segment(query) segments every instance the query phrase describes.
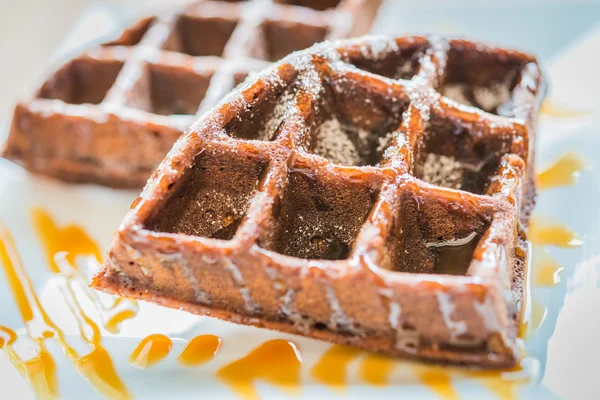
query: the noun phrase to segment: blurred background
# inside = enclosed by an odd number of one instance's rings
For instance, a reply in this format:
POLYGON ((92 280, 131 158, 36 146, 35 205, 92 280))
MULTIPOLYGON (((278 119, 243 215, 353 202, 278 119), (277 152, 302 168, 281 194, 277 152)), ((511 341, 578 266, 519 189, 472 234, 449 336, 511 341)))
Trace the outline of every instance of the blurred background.
MULTIPOLYGON (((439 32, 468 36, 493 43, 515 47, 535 52, 542 61, 548 61, 578 36, 594 27, 600 19, 600 1, 536 0, 461 0, 457 1, 433 0, 386 0, 372 31, 380 33, 439 32)), ((75 23, 85 21, 84 26, 79 28, 76 39, 69 36, 68 40, 81 40, 82 44, 98 35, 105 35, 120 28, 127 21, 159 4, 166 4, 166 0, 27 0, 15 1, 3 0, 0 9, 0 52, 3 56, 0 65, 0 77, 2 84, 0 95, 0 121, 10 115, 12 106, 15 101, 28 95, 41 78, 51 56, 73 30, 75 23)), ((171 3, 178 0, 167 0, 171 3)))

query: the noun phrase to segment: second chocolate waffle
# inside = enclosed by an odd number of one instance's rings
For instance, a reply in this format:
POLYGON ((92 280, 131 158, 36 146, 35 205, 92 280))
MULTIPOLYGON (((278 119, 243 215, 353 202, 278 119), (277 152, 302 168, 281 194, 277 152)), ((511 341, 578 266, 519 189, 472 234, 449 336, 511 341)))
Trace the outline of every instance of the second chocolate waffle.
POLYGON ((20 103, 16 106, 7 142, 3 151, 5 157, 20 163, 30 170, 74 182, 92 182, 114 187, 141 187, 181 133, 202 113, 217 103, 223 95, 245 79, 250 72, 256 71, 294 51, 308 47, 320 41, 362 34, 369 30, 381 0, 330 0, 326 1, 286 0, 210 1, 195 1, 180 9, 141 19, 114 41, 86 52, 66 63, 47 79, 32 99, 20 103))

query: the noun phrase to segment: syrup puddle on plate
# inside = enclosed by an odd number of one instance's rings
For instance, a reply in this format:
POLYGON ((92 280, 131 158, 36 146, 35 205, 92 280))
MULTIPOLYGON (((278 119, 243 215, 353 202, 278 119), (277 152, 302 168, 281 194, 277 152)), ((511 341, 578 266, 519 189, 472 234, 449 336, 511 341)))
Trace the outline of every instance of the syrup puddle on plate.
POLYGON ((369 385, 379 387, 384 387, 388 385, 390 380, 391 375, 398 364, 398 360, 391 357, 386 356, 374 353, 368 353, 361 361, 359 365, 359 375, 360 379, 369 385))
MULTIPOLYGON (((530 274, 531 283, 537 286, 547 287, 552 286, 560 282, 560 273, 563 269, 562 265, 551 257, 547 249, 548 245, 566 249, 579 247, 584 243, 577 234, 562 224, 543 220, 541 216, 533 216, 530 222, 528 236, 533 248, 533 253, 531 266, 532 270, 530 274)), ((578 153, 568 152, 561 156, 537 175, 538 187, 541 191, 553 188, 571 186, 576 184, 580 175, 588 166, 587 162, 578 153)))
POLYGON ((36 230, 45 250, 47 260, 47 264, 50 270, 55 273, 59 273, 60 269, 53 256, 61 251, 67 253, 66 258, 70 265, 77 266, 76 257, 91 255, 101 262, 102 256, 99 247, 93 239, 80 227, 76 225, 68 225, 63 228, 59 228, 49 213, 41 208, 37 207, 32 210, 32 217, 36 230))
POLYGON ((42 399, 59 399, 59 390, 57 377, 56 364, 52 356, 48 351, 43 339, 35 340, 37 351, 36 355, 26 360, 22 360, 16 351, 10 346, 5 347, 5 353, 10 361, 27 381, 33 390, 37 398, 42 399))
POLYGON ((190 340, 179 356, 177 360, 179 364, 190 367, 200 365, 212 360, 217 353, 221 345, 222 341, 220 337, 213 335, 200 335, 190 340))
POLYGON ((302 360, 299 350, 294 343, 280 339, 276 339, 264 343, 253 349, 245 356, 222 367, 216 373, 216 377, 232 389, 241 399, 260 399, 254 383, 258 380, 266 381, 285 391, 287 395, 293 395, 299 393, 300 383, 300 375, 302 364, 302 360))
POLYGON ((316 381, 335 390, 342 390, 347 388, 347 371, 348 365, 357 359, 361 353, 359 349, 347 346, 334 344, 330 347, 313 367, 311 370, 311 377, 316 381))
POLYGON ((576 233, 572 231, 564 225, 558 223, 542 221, 542 216, 531 217, 528 236, 533 246, 554 246, 562 248, 576 248, 582 246, 583 242, 576 233))
POLYGON ((533 271, 531 275, 532 282, 535 286, 544 287, 550 287, 560 282, 560 272, 564 269, 560 263, 550 256, 546 248, 544 247, 537 247, 533 249, 533 256, 532 265, 533 271))
MULTIPOLYGON (((583 242, 576 233, 560 223, 543 221, 541 216, 532 216, 527 236, 531 244, 530 254, 532 258, 526 276, 524 299, 525 303, 522 307, 521 323, 519 330, 519 338, 526 339, 535 334, 543 323, 547 314, 547 309, 537 298, 530 298, 530 286, 545 287, 551 287, 560 282, 560 273, 564 268, 560 263, 550 256, 547 247, 552 246, 567 249, 573 249, 582 246, 583 242)), ((553 188, 573 186, 577 183, 580 173, 588 167, 587 163, 578 153, 568 152, 561 156, 545 169, 537 175, 538 188, 542 191, 553 188)))
POLYGON ((166 358, 170 352, 172 345, 171 339, 165 335, 161 334, 152 334, 143 339, 132 352, 129 358, 129 362, 134 366, 141 369, 145 369, 151 367, 166 358))
POLYGON ((574 152, 569 152, 562 155, 550 165, 537 174, 538 188, 540 190, 544 190, 552 188, 570 186, 576 184, 581 172, 589 166, 582 156, 574 152))
POLYGON ((443 367, 430 366, 414 365, 413 371, 421 383, 440 397, 445 400, 459 400, 460 398, 453 385, 451 377, 443 367))
POLYGON ((538 216, 531 217, 528 236, 532 246, 532 258, 530 268, 532 269, 529 273, 530 284, 541 287, 550 287, 555 285, 560 282, 560 272, 564 269, 562 265, 549 254, 548 247, 552 246, 567 249, 573 249, 582 246, 583 242, 578 235, 565 226, 554 222, 542 222, 542 217, 538 216))
POLYGON ((518 389, 529 382, 530 376, 518 367, 514 369, 506 371, 487 371, 483 370, 479 371, 471 371, 465 374, 466 376, 478 382, 499 399, 502 400, 509 399, 511 400, 519 398, 518 393, 518 389))
POLYGON ((347 376, 349 367, 354 362, 359 362, 358 369, 360 380, 373 387, 384 387, 390 384, 391 377, 396 369, 401 368, 410 370, 418 382, 444 400, 456 400, 460 397, 453 383, 454 380, 467 379, 477 381, 500 399, 517 399, 517 389, 527 382, 527 376, 514 377, 506 376, 507 372, 513 373, 518 370, 504 371, 481 371, 421 364, 367 352, 347 346, 334 344, 327 350, 313 367, 311 371, 311 377, 320 383, 338 392, 348 388, 347 376))

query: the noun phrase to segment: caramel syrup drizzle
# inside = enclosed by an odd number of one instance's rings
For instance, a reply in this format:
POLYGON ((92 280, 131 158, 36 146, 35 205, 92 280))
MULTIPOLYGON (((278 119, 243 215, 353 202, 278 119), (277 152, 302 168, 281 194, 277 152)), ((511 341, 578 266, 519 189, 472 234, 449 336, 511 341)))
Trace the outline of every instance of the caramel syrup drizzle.
POLYGON ((394 358, 374 353, 369 353, 364 357, 359 365, 359 375, 360 379, 369 385, 379 387, 383 387, 388 385, 390 380, 391 375, 398 364, 398 360, 394 359, 394 358))
POLYGON ((532 281, 534 285, 542 287, 552 287, 560 282, 560 274, 564 269, 560 263, 549 255, 546 246, 538 247, 533 249, 533 274, 532 281))
POLYGON ((51 399, 58 398, 59 393, 56 375, 56 365, 52 357, 48 352, 44 343, 45 338, 54 337, 62 334, 56 328, 43 309, 35 293, 32 285, 21 264, 12 236, 4 226, 0 224, 0 263, 3 267, 7 282, 25 326, 27 338, 34 341, 36 349, 35 356, 27 360, 21 359, 10 343, 5 343, 4 348, 5 353, 10 361, 30 384, 37 397, 43 399, 51 399))
POLYGON ((16 341, 17 337, 17 335, 14 331, 7 327, 0 325, 0 350, 4 348, 5 346, 9 346, 16 341))
POLYGON ((545 100, 542 105, 539 111, 541 115, 557 118, 571 118, 585 116, 586 114, 585 112, 574 110, 561 105, 555 103, 549 100, 545 100))
POLYGON ((361 350, 347 346, 334 344, 321 357, 311 370, 311 377, 316 381, 335 390, 344 390, 347 386, 347 369, 349 364, 356 360, 360 356, 361 350))
MULTIPOLYGON (((543 220, 539 215, 531 218, 528 235, 530 241, 533 247, 531 282, 538 286, 547 287, 552 286, 560 282, 560 273, 564 268, 560 263, 551 257, 547 248, 551 246, 562 248, 579 248, 583 243, 582 239, 574 232, 562 224, 543 220)), ((539 173, 537 177, 539 189, 544 190, 553 188, 571 186, 577 183, 580 173, 587 168, 587 163, 579 154, 569 151, 561 156, 545 169, 539 173)), ((526 335, 528 321, 524 321, 525 328, 521 328, 521 334, 526 335)))
MULTIPOLYGON (((583 243, 582 239, 574 232, 562 224, 544 221, 538 216, 531 218, 528 235, 533 248, 532 262, 529 280, 536 286, 547 287, 553 286, 560 282, 560 273, 564 268, 560 263, 551 257, 548 251, 549 246, 564 248, 579 248, 583 243)), ((538 189, 543 190, 554 188, 572 186, 576 184, 580 175, 588 166, 583 157, 573 152, 567 152, 561 156, 537 175, 538 189)), ((547 310, 540 301, 532 298, 529 316, 524 305, 519 333, 519 337, 525 338, 538 330, 545 318, 547 310)), ((530 285, 526 284, 526 288, 530 285)))
MULTIPOLYGON (((111 398, 126 399, 131 398, 124 384, 118 375, 108 354, 101 344, 101 337, 99 328, 83 311, 74 294, 72 286, 74 282, 66 279, 61 287, 61 291, 76 319, 83 339, 87 342, 91 349, 89 353, 82 356, 68 343, 62 330, 51 320, 36 294, 30 278, 25 270, 10 232, 0 223, 0 262, 5 273, 7 282, 25 325, 26 334, 24 339, 33 341, 37 350, 36 356, 24 361, 15 350, 11 344, 5 345, 4 350, 12 364, 18 369, 31 386, 38 398, 47 399, 59 398, 59 391, 56 374, 56 363, 46 347, 45 341, 52 338, 59 344, 67 358, 73 363, 80 375, 90 382, 99 392, 111 398)), ((69 275, 71 271, 59 270, 61 274, 69 275)))
POLYGON ((547 310, 545 306, 536 298, 531 298, 531 310, 530 315, 523 317, 521 323, 519 333, 519 337, 525 339, 530 335, 536 332, 542 324, 547 314, 547 310))
MULTIPOLYGON (((62 336, 61 345, 79 371, 101 392, 111 397, 129 398, 126 388, 116 373, 109 355, 100 343, 100 332, 98 326, 84 314, 73 291, 72 285, 79 282, 72 277, 78 273, 69 263, 65 253, 60 253, 53 261, 67 283, 62 290, 71 310, 78 320, 82 336, 92 347, 92 352, 80 358, 66 342, 62 333, 49 319, 47 331, 38 341, 40 352, 30 360, 22 361, 12 351, 7 354, 13 355, 11 360, 22 371, 41 398, 55 398, 59 395, 56 381, 56 366, 50 354, 45 348, 44 337, 62 336), (104 379, 98 379, 100 370, 104 379), (85 333, 91 330, 91 335, 85 333)), ((253 384, 256 380, 264 380, 282 388, 289 393, 296 392, 300 384, 301 357, 297 348, 293 343, 282 340, 274 340, 260 345, 246 356, 219 369, 217 377, 232 388, 241 397, 249 399, 258 398, 258 394, 253 384)), ((319 382, 338 390, 347 387, 347 367, 362 355, 359 371, 361 379, 370 385, 379 386, 388 384, 392 372, 399 365, 398 361, 375 354, 362 354, 360 350, 345 346, 333 345, 310 372, 313 378, 319 382)), ((153 365, 166 357, 171 349, 171 340, 163 335, 151 335, 140 343, 131 355, 132 363, 143 368, 153 365)), ((444 398, 453 399, 455 395, 450 376, 441 369, 433 370, 429 367, 415 366, 415 373, 422 383, 444 398)), ((19 308, 25 320, 32 320, 34 315, 46 315, 36 296, 36 307, 32 308, 25 287, 18 278, 15 285, 11 284, 19 308)), ((184 365, 188 356, 183 356, 205 341, 213 341, 212 350, 207 350, 208 356, 199 355, 199 359, 206 359, 215 354, 220 344, 220 339, 216 337, 209 338, 193 339, 179 357, 184 365)), ((18 270, 5 267, 9 281, 13 282, 18 270)), ((488 387, 492 388, 501 385, 488 377, 488 387)))
MULTIPOLYGON (((80 331, 80 335, 89 346, 91 350, 87 355, 77 357, 72 360, 78 372, 89 380, 99 393, 104 394, 107 398, 126 399, 130 399, 131 397, 124 383, 118 374, 113 364, 111 357, 105 348, 101 345, 101 332, 99 326, 90 318, 85 314, 72 287, 78 283, 67 278, 64 285, 59 287, 66 301, 73 316, 75 316, 80 331)), ((72 268, 71 272, 61 269, 61 273, 67 277, 72 273, 77 273, 66 261, 63 268, 72 268)), ((79 285, 79 289, 85 289, 86 285, 79 285)))
POLYGON ((37 351, 35 355, 27 360, 23 360, 14 349, 12 346, 5 346, 4 351, 10 361, 26 380, 33 390, 37 398, 42 399, 59 399, 59 391, 56 373, 56 364, 52 356, 48 351, 44 339, 34 340, 37 351))
POLYGON ((213 359, 216 355, 221 345, 222 341, 220 337, 213 335, 200 335, 190 340, 179 356, 177 360, 179 364, 189 367, 201 365, 213 359))
POLYGON ((216 377, 228 386, 241 398, 247 400, 259 399, 259 395, 254 384, 257 380, 265 381, 281 389, 288 395, 293 395, 299 392, 302 360, 299 350, 295 344, 286 340, 278 339, 268 341, 256 347, 245 356, 222 367, 216 373, 216 377))
POLYGON ((581 172, 587 168, 587 163, 581 155, 573 152, 569 152, 564 154, 543 170, 537 175, 538 187, 541 190, 559 187, 571 186, 576 184, 581 172))
POLYGON ((158 363, 167 357, 172 347, 172 342, 170 338, 162 334, 152 334, 142 340, 130 355, 129 360, 130 364, 141 369, 147 369, 158 363))
POLYGON ((435 393, 441 398, 445 400, 460 400, 460 397, 453 386, 451 377, 446 368, 431 366, 426 366, 418 365, 413 368, 413 371, 423 385, 435 393))
POLYGON ((355 348, 334 344, 321 357, 311 370, 311 377, 316 381, 334 390, 339 392, 348 387, 348 369, 352 363, 358 362, 358 371, 360 380, 371 386, 380 387, 389 385, 391 376, 396 369, 401 368, 408 369, 419 381, 423 385, 443 399, 454 400, 461 398, 452 383, 453 379, 474 379, 500 399, 516 399, 517 390, 526 379, 504 376, 508 371, 471 371, 457 368, 433 366, 409 362, 378 354, 366 352, 355 348))
POLYGON ((533 247, 532 274, 531 278, 533 283, 538 286, 552 286, 560 282, 560 278, 559 273, 564 269, 561 264, 550 256, 547 249, 550 246, 570 249, 579 247, 584 243, 578 235, 562 224, 542 221, 541 217, 531 217, 529 232, 529 238, 533 247))
MULTIPOLYGON (((30 359, 22 360, 11 346, 17 335, 10 329, 0 326, 0 344, 13 364, 18 368, 40 398, 57 398, 59 393, 56 378, 56 365, 45 345, 46 338, 55 338, 81 374, 100 392, 110 397, 127 399, 131 397, 115 370, 109 355, 101 345, 100 331, 97 325, 84 314, 73 291, 72 285, 84 286, 82 274, 74 267, 77 255, 88 255, 100 262, 101 254, 96 244, 83 229, 74 225, 59 228, 47 212, 39 208, 32 211, 35 225, 43 241, 50 270, 65 277, 66 283, 61 290, 73 314, 77 318, 81 335, 93 350, 82 358, 65 342, 64 335, 50 319, 40 304, 19 259, 10 235, 5 229, 0 229, 0 257, 13 295, 26 326, 27 336, 36 343, 38 353, 30 359), (39 332, 32 334, 31 326, 37 326, 39 332)), ((215 375, 243 399, 259 398, 253 382, 264 379, 291 394, 298 391, 300 383, 301 356, 295 344, 284 340, 274 340, 263 343, 245 356, 219 369, 215 375)), ((359 359, 359 378, 371 386, 388 386, 393 371, 403 362, 381 355, 368 353, 346 346, 332 345, 310 371, 313 379, 335 390, 347 388, 347 368, 359 359)), ((413 374, 428 388, 444 399, 459 399, 458 394, 452 385, 452 377, 467 377, 477 380, 500 398, 514 398, 521 380, 501 379, 503 372, 491 371, 467 371, 417 364, 412 367, 413 374)), ((573 153, 567 153, 538 175, 539 187, 544 189, 575 184, 585 165, 581 158, 573 153)), ((534 218, 530 232, 531 243, 540 246, 555 246, 570 248, 581 246, 582 242, 572 231, 559 224, 541 224, 534 218)), ((161 361, 170 353, 172 341, 164 335, 150 335, 141 341, 130 357, 130 362, 141 368, 147 368, 161 361)), ((187 366, 199 365, 211 360, 220 349, 221 339, 212 335, 203 335, 192 339, 178 357, 178 363, 187 366)), ((130 301, 119 298, 109 307, 104 307, 93 291, 84 290, 103 317, 105 329, 116 332, 121 321, 135 317, 137 305, 125 304, 130 301)), ((555 284, 560 265, 550 258, 544 248, 542 256, 536 258, 536 283, 542 285, 555 284)), ((533 298, 531 318, 521 325, 525 331, 539 328, 546 314, 546 309, 533 298)))
MULTIPOLYGON (((45 250, 48 268, 54 273, 61 272, 56 260, 56 254, 64 253, 68 264, 75 267, 79 256, 87 256, 99 263, 102 259, 101 251, 96 243, 87 233, 84 229, 76 225, 70 225, 60 228, 53 219, 49 212, 39 207, 32 210, 32 217, 36 230, 45 250)), ((84 292, 99 313, 105 329, 112 333, 118 333, 121 323, 136 316, 138 311, 137 301, 116 297, 111 305, 105 306, 100 299, 97 292, 87 287, 82 273, 76 268, 70 271, 68 278, 81 281, 84 292)))
POLYGON ((581 246, 583 242, 578 236, 578 235, 563 225, 556 223, 550 223, 542 221, 540 217, 533 217, 530 222, 530 228, 529 237, 532 244, 540 246, 554 246, 564 248, 576 248, 581 246))

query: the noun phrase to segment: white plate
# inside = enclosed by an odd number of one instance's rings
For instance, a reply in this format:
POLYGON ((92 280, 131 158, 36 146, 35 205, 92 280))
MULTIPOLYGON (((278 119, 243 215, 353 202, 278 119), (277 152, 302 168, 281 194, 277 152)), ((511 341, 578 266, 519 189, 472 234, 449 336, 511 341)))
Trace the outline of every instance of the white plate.
MULTIPOLYGON (((294 342, 300 350, 303 363, 299 396, 309 398, 354 397, 379 396, 392 398, 499 398, 499 392, 490 391, 490 387, 498 388, 502 382, 521 398, 590 397, 599 389, 595 366, 600 354, 596 338, 600 322, 599 259, 596 250, 600 242, 600 209, 597 205, 600 193, 600 177, 595 168, 600 140, 600 121, 597 117, 598 106, 591 96, 577 96, 575 88, 585 92, 589 84, 597 85, 592 71, 597 71, 600 63, 589 56, 599 53, 600 34, 591 30, 581 42, 562 52, 548 69, 563 105, 574 105, 587 112, 584 116, 563 118, 542 118, 539 135, 538 165, 545 166, 569 150, 587 159, 587 167, 575 185, 541 192, 535 214, 546 220, 552 219, 576 232, 583 241, 581 248, 569 249, 548 246, 548 253, 563 267, 558 284, 546 287, 534 287, 531 291, 534 319, 538 320, 527 341, 523 373, 530 378, 527 384, 510 384, 515 374, 506 374, 483 381, 455 371, 400 361, 395 362, 387 384, 379 386, 370 385, 360 378, 360 369, 368 356, 361 354, 348 364, 347 386, 342 392, 318 383, 311 376, 311 369, 329 347, 327 343, 255 328, 245 327, 142 303, 137 317, 126 321, 117 336, 104 331, 102 341, 129 393, 140 399, 166 398, 236 397, 231 388, 215 378, 215 371, 227 363, 243 356, 254 347, 271 339, 282 338, 294 342), (129 355, 144 336, 161 332, 173 338, 173 347, 166 358, 152 367, 144 370, 133 367, 128 361, 129 355), (223 343, 215 358, 202 366, 190 368, 180 366, 176 360, 188 340, 196 335, 209 333, 221 336, 223 343), (582 56, 586 61, 587 68, 580 68, 582 56), (578 68, 582 72, 573 77, 571 72, 578 68), (426 376, 435 384, 425 384, 426 376), (443 386, 444 379, 450 379, 450 384, 443 386)), ((73 186, 30 174, 3 159, 0 163, 0 221, 11 231, 24 266, 43 307, 51 319, 65 334, 69 343, 84 354, 86 346, 79 333, 79 326, 65 300, 65 279, 49 272, 45 254, 33 224, 32 211, 33 207, 44 207, 61 229, 70 224, 81 226, 105 250, 136 193, 91 186, 73 186)), ((57 341, 49 339, 46 344, 54 360, 61 398, 72 399, 103 397, 65 355, 57 341)), ((110 11, 100 7, 88 12, 67 41, 62 53, 71 51, 92 37, 98 38, 118 26, 110 11)), ((0 389, 11 398, 26 398, 32 395, 26 380, 16 370, 5 355, 0 354, 0 389)), ((16 330, 24 338, 23 322, 4 275, 0 273, 0 324, 16 330)), ((255 385, 262 398, 279 398, 289 393, 260 380, 255 385)), ((84 313, 97 321, 98 315, 91 302, 80 296, 84 313)), ((30 342, 21 338, 14 347, 24 356, 30 351, 30 342)), ((79 257, 78 264, 85 270, 89 264, 89 259, 79 257)), ((379 19, 378 27, 390 27, 391 22, 379 19)))

